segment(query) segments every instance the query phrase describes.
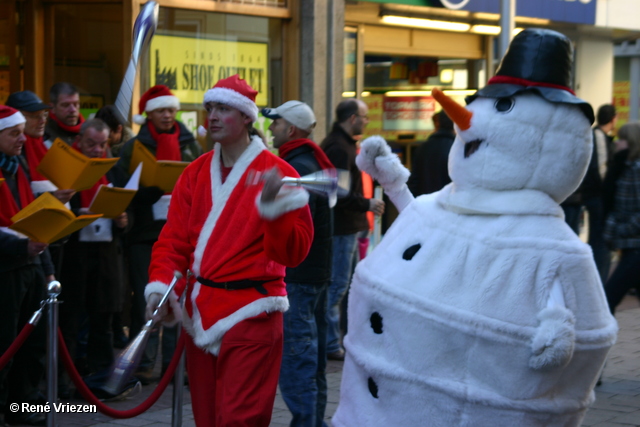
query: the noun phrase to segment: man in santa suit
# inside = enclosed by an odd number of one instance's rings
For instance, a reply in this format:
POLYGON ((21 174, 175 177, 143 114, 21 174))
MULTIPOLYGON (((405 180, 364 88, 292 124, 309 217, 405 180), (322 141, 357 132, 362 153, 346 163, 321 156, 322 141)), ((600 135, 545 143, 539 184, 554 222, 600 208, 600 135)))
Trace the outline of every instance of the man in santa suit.
POLYGON ((161 317, 180 316, 181 310, 177 303, 178 296, 185 292, 184 324, 187 332, 186 353, 194 416, 197 426, 269 426, 274 401, 283 348, 283 313, 289 307, 284 280, 286 267, 294 267, 305 259, 313 238, 313 227, 308 205, 308 193, 300 187, 282 187, 281 176, 299 176, 291 166, 268 151, 260 138, 250 136, 250 129, 257 118, 256 93, 245 81, 235 75, 220 81, 204 95, 204 106, 208 115, 208 130, 215 144, 212 151, 202 156, 186 168, 174 190, 166 224, 153 250, 149 273, 150 281, 145 290, 149 317, 177 271, 184 273, 189 269, 194 275, 187 282, 180 281, 170 296, 171 314, 162 313, 161 317))
MULTIPOLYGON (((45 282, 55 280, 53 266, 45 243, 36 242, 8 228, 12 223, 11 218, 34 200, 28 179, 18 159, 26 139, 24 135, 25 118, 19 111, 7 106, 0 106, 0 179, 4 180, 0 185, 0 275, 2 279, 2 297, 0 301, 0 354, 4 354, 35 310, 39 308, 40 303, 45 297, 45 282)), ((6 425, 5 421, 18 424, 44 425, 44 415, 40 413, 8 412, 8 404, 14 402, 44 403, 37 388, 44 372, 45 338, 45 322, 41 321, 6 367, 0 371, 0 425, 6 425)))
MULTIPOLYGON (((180 100, 165 85, 157 85, 148 89, 141 97, 139 103, 139 114, 133 117, 134 122, 142 125, 137 136, 127 141, 120 151, 120 160, 117 166, 128 176, 137 165, 130 165, 135 143, 137 140, 159 160, 181 161, 188 162, 192 161, 202 153, 202 149, 195 139, 193 133, 175 118, 180 106, 180 100)), ((144 289, 149 280, 148 273, 152 247, 165 223, 171 194, 165 194, 158 186, 140 187, 130 207, 134 219, 132 227, 126 237, 126 246, 129 262, 129 278, 132 294, 130 337, 136 336, 144 324, 146 302, 144 296, 144 289)), ((159 343, 159 332, 157 328, 151 335, 138 370, 134 373, 145 385, 151 381, 159 343)), ((162 335, 162 371, 165 371, 173 354, 176 342, 176 328, 164 328, 162 335)))
POLYGON ((43 137, 47 120, 51 107, 43 102, 34 92, 26 90, 12 93, 7 100, 6 105, 16 109, 22 113, 26 120, 24 132, 26 139, 21 155, 26 161, 23 165, 30 180, 32 191, 36 197, 45 192, 50 192, 59 200, 63 203, 67 203, 75 193, 75 190, 69 189, 60 190, 49 180, 38 172, 37 168, 49 148, 45 142, 43 137))

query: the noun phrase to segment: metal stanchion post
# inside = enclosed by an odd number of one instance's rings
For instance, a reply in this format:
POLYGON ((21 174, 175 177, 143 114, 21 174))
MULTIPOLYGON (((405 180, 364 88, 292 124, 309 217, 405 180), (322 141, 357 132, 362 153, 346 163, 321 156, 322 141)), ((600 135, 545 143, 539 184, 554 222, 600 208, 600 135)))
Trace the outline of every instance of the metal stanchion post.
MULTIPOLYGON (((58 375, 58 302, 57 298, 61 291, 61 284, 57 281, 53 281, 48 284, 48 299, 46 302, 48 306, 47 358, 47 399, 50 405, 57 403, 58 375)), ((47 427, 54 427, 57 425, 56 420, 56 412, 52 410, 47 415, 47 427)))
MULTIPOLYGON (((176 368, 174 376, 172 418, 172 427, 181 427, 183 415, 182 411, 183 407, 184 382, 185 364, 185 351, 184 349, 176 368)), ((185 333, 182 329, 182 322, 178 326, 177 340, 180 338, 180 334, 185 333)), ((180 305, 182 307, 186 293, 186 289, 181 296, 180 301, 180 305)))

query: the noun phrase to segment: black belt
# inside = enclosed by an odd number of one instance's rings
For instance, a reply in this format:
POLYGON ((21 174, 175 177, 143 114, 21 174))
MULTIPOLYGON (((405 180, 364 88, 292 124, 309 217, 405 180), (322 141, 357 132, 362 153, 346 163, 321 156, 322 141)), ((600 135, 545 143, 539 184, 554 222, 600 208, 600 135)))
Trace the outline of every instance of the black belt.
POLYGON ((209 287, 228 290, 238 290, 243 289, 254 288, 260 293, 264 295, 268 295, 267 291, 263 285, 268 282, 264 281, 260 281, 248 280, 250 279, 235 281, 219 282, 215 282, 198 276, 197 281, 202 284, 209 287))

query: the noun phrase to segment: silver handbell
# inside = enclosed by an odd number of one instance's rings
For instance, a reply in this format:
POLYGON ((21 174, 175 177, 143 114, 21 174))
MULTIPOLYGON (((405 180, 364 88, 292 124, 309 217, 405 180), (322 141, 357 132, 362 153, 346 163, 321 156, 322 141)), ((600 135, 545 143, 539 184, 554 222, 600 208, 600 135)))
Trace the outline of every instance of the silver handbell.
POLYGON ((334 207, 337 202, 337 198, 344 197, 349 193, 350 183, 350 177, 349 172, 345 170, 329 169, 325 169, 299 178, 291 177, 283 177, 282 181, 284 185, 293 186, 300 186, 312 192, 324 195, 328 198, 330 207, 334 207))
POLYGON ((129 123, 129 115, 133 92, 135 80, 138 68, 139 60, 143 52, 148 50, 151 40, 157 28, 159 11, 159 4, 154 1, 148 1, 142 8, 135 21, 133 32, 133 46, 130 61, 115 102, 116 112, 118 113, 121 123, 129 123))

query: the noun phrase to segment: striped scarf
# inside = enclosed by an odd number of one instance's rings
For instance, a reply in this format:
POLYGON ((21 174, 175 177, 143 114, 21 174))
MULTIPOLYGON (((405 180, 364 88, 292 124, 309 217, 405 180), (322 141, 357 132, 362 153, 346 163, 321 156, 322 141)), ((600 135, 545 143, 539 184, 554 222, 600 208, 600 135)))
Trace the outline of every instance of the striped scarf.
POLYGON ((0 168, 12 175, 15 175, 17 171, 19 166, 19 162, 17 156, 8 156, 4 153, 0 153, 0 168))

